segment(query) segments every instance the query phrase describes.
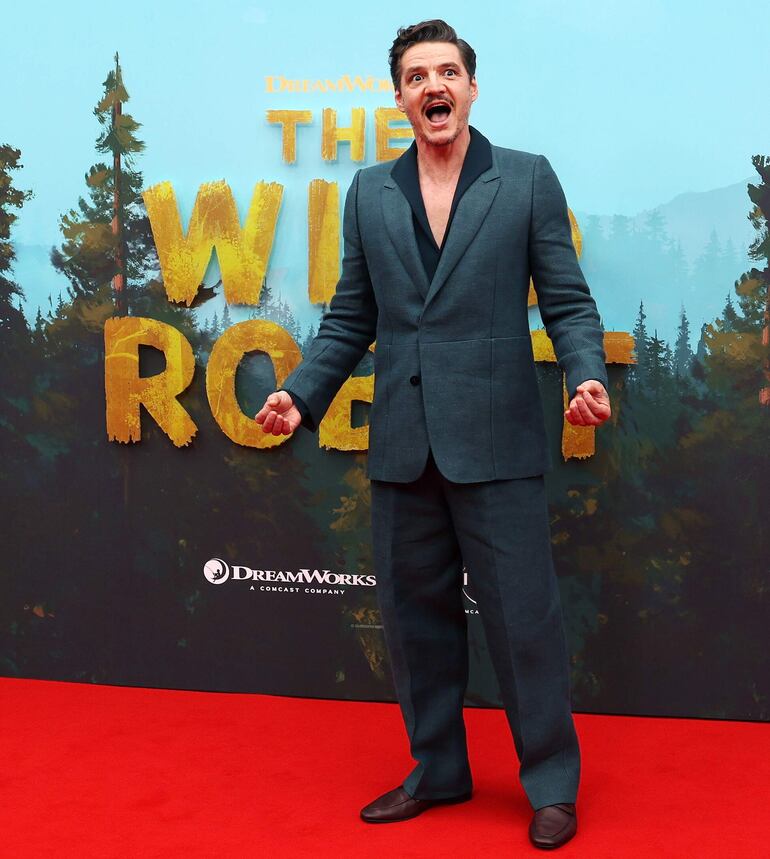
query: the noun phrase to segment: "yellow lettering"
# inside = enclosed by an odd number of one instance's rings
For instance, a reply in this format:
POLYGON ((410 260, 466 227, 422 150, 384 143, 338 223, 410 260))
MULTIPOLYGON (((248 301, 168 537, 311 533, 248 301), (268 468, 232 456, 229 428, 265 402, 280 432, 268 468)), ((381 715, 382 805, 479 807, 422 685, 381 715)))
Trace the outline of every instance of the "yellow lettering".
POLYGON ((275 371, 276 390, 302 359, 300 349, 287 331, 275 323, 265 320, 248 320, 229 327, 219 338, 210 352, 206 373, 206 391, 213 417, 227 437, 237 444, 257 448, 270 448, 284 443, 290 436, 275 436, 264 432, 261 425, 242 412, 235 393, 235 378, 238 367, 244 355, 255 351, 264 352, 270 357, 275 371))
POLYGON ((272 247, 283 188, 281 184, 260 182, 255 185, 245 225, 241 230, 236 204, 229 186, 223 181, 201 184, 194 205, 187 234, 183 234, 175 193, 171 182, 162 182, 147 189, 143 195, 158 255, 166 293, 170 301, 191 305, 202 281, 214 248, 216 250, 226 302, 254 305, 258 302, 272 247))
MULTIPOLYGON (((564 419, 562 431, 562 454, 565 461, 570 458, 585 458, 595 453, 595 426, 574 426, 564 419)), ((635 339, 628 332, 613 331, 604 333, 603 342, 607 363, 617 363, 627 365, 636 363, 633 353, 635 339)), ((534 358, 535 362, 545 362, 556 363, 556 357, 552 342, 543 328, 531 331, 534 358)), ((569 407, 569 397, 565 377, 562 384, 564 410, 569 407)))
POLYGON ((104 326, 106 415, 108 439, 125 443, 141 441, 140 405, 144 406, 176 447, 188 445, 198 428, 176 398, 188 387, 193 377, 195 363, 192 347, 180 331, 165 323, 152 319, 126 316, 107 319, 104 326), (139 375, 139 346, 150 346, 163 352, 166 359, 166 368, 158 374, 144 378, 139 375))
POLYGON ((308 293, 310 301, 315 305, 332 300, 340 274, 340 220, 338 183, 315 179, 310 182, 308 198, 308 293))
MULTIPOLYGON (((355 400, 369 403, 373 402, 374 384, 374 375, 367 376, 352 376, 345 382, 336 395, 319 426, 319 446, 341 450, 367 450, 369 445, 369 425, 352 427, 352 402, 355 400)), ((377 344, 372 344, 369 348, 372 352, 377 344)))
POLYGON ((347 89, 349 92, 356 88, 357 88, 363 91, 370 91, 373 89, 374 79, 370 76, 365 80, 360 76, 358 75, 351 79, 350 75, 345 75, 338 80, 337 86, 339 90, 347 89))
POLYGON ((324 108, 322 116, 322 141, 321 150, 322 158, 327 161, 335 161, 337 157, 337 145, 339 141, 346 141, 350 143, 350 152, 351 160, 355 162, 363 162, 365 155, 365 108, 353 108, 351 112, 351 126, 342 128, 337 127, 337 112, 330 108, 324 108))
POLYGON ((406 116, 396 108, 376 108, 375 113, 375 124, 376 158, 377 162, 391 160, 398 157, 403 153, 404 149, 400 147, 390 147, 390 139, 413 139, 413 133, 411 126, 401 127, 391 127, 392 122, 406 122, 406 116))
POLYGON ((296 151, 297 125, 306 125, 312 123, 312 112, 308 110, 294 110, 285 109, 281 110, 270 110, 266 111, 268 123, 282 125, 282 155, 284 163, 294 163, 296 159, 296 151))

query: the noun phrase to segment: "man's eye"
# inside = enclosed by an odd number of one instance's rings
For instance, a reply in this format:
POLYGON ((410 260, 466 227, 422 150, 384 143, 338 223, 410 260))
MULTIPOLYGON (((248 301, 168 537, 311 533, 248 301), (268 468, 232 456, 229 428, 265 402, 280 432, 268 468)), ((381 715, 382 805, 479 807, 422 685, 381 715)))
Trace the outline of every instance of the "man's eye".
POLYGON ((446 70, 446 74, 454 76, 456 74, 455 70, 451 69, 447 69, 449 70, 446 70))
POLYGON ((417 81, 422 78, 422 77, 423 76, 418 73, 417 73, 413 75, 412 78, 413 81, 417 81))

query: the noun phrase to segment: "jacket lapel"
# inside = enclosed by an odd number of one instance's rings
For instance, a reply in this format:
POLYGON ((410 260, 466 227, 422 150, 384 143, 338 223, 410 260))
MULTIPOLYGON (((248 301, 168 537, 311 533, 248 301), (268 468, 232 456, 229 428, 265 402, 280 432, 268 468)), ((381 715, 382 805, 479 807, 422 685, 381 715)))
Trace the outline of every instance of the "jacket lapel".
POLYGON ((412 209, 405 196, 389 173, 381 192, 382 208, 386 229, 398 255, 413 285, 415 285, 423 302, 428 294, 429 284, 416 241, 412 218, 412 209))
POLYGON ((443 286, 483 224, 499 188, 500 176, 496 158, 493 151, 491 167, 477 178, 466 190, 459 202, 433 279, 429 287, 425 302, 426 307, 443 286))

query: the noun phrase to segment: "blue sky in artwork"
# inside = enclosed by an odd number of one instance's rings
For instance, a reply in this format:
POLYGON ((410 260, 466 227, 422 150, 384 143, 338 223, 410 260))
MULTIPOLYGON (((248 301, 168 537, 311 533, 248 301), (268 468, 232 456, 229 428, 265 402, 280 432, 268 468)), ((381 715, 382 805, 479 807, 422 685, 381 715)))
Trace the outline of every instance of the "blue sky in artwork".
MULTIPOLYGON (((271 270, 284 296, 294 301, 303 320, 317 317, 306 295, 306 188, 312 177, 339 181, 343 192, 356 168, 343 145, 337 163, 324 163, 320 156, 321 109, 334 106, 343 125, 353 106, 367 109, 367 162, 373 163, 373 109, 393 103, 391 93, 266 93, 266 76, 334 80, 345 74, 387 78, 387 50, 398 26, 440 14, 476 48, 480 93, 471 122, 496 144, 546 154, 560 177, 571 207, 579 217, 625 215, 641 224, 645 211, 665 206, 671 237, 679 240, 693 263, 714 229, 723 243, 729 238, 738 259, 735 277, 745 268, 741 256, 751 235, 745 184, 756 177, 749 159, 770 141, 770 117, 755 81, 758 58, 752 45, 758 24, 756 4, 594 0, 470 3, 455 0, 419 6, 399 0, 378 6, 350 2, 278 4, 171 2, 95 6, 82 0, 59 5, 33 1, 4 10, 4 27, 16 37, 5 40, 0 60, 0 139, 21 149, 24 169, 15 176, 15 185, 35 190, 12 233, 20 255, 15 273, 33 307, 63 283, 45 264, 45 250, 59 241, 58 220, 84 192, 83 175, 97 158, 93 143, 100 130, 92 111, 118 49, 131 102, 126 107, 140 123, 147 149, 138 162, 148 186, 164 179, 174 182, 185 225, 199 184, 224 178, 231 186, 243 215, 256 180, 275 180, 286 186, 271 270), (300 130, 297 164, 281 163, 279 131, 264 120, 270 108, 312 109, 314 124, 300 130)), ((630 327, 638 304, 633 278, 602 274, 599 259, 592 284, 600 309, 608 292, 628 289, 628 318, 604 320, 608 328, 630 327)), ((704 284, 688 311, 695 326, 721 308, 731 283, 704 284)), ((683 296, 666 287, 654 321, 671 337, 683 296)))

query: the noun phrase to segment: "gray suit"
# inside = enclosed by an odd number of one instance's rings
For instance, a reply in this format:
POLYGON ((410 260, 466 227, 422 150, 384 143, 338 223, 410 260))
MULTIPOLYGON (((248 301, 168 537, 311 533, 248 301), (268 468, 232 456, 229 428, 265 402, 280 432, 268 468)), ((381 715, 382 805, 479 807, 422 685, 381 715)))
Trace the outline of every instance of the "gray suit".
POLYGON ((551 466, 528 326, 527 297, 531 273, 541 313, 572 396, 580 382, 592 378, 607 383, 599 316, 575 256, 564 193, 545 156, 491 146, 491 166, 475 179, 458 200, 432 280, 421 258, 410 204, 393 176, 393 161, 357 171, 346 197, 344 220, 344 259, 338 288, 306 357, 285 381, 285 388, 302 401, 303 425, 314 431, 337 392, 375 339, 375 388, 371 412, 367 474, 371 479, 372 542, 379 605, 396 689, 416 765, 402 784, 413 797, 434 799, 461 796, 472 789, 462 710, 468 672, 466 615, 462 599, 462 570, 468 568, 520 765, 519 777, 533 808, 576 799, 580 769, 579 747, 571 713, 568 659, 557 580, 553 566, 544 476, 551 466))
POLYGON ((393 161, 357 171, 347 195, 343 225, 344 255, 341 278, 317 336, 300 366, 286 379, 284 387, 302 398, 310 411, 303 424, 314 431, 341 386, 375 339, 375 391, 371 409, 367 477, 404 483, 416 479, 424 468, 429 446, 443 475, 456 482, 474 482, 541 474, 552 469, 529 332, 527 299, 531 273, 540 311, 572 397, 579 383, 593 377, 607 386, 602 334, 597 311, 574 252, 564 193, 546 157, 493 146, 493 165, 472 184, 460 201, 433 280, 429 283, 417 249, 409 204, 391 176, 393 161))

